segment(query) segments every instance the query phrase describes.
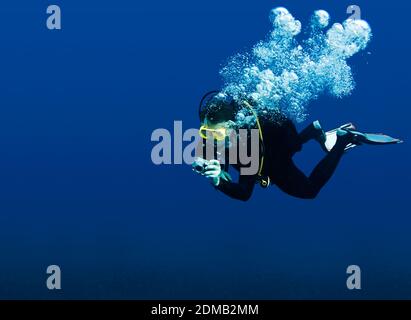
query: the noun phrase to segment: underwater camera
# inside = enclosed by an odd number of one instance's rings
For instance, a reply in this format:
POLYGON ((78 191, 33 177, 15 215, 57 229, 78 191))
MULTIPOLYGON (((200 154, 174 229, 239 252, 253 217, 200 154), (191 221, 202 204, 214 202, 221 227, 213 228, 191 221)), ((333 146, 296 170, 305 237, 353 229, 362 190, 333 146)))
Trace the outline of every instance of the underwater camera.
POLYGON ((206 160, 201 158, 196 158, 192 166, 193 170, 199 173, 204 173, 206 166, 210 163, 206 160))

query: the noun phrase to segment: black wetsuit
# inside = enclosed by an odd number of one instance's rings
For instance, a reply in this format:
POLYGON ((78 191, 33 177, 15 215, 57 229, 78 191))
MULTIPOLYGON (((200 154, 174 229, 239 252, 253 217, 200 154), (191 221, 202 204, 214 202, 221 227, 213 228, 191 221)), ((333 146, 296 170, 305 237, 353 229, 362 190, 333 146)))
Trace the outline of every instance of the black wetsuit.
MULTIPOLYGON (((315 198, 321 189, 333 174, 343 153, 347 143, 340 138, 334 148, 321 160, 308 177, 301 171, 297 168, 292 159, 293 155, 302 149, 303 141, 297 131, 295 126, 291 120, 285 119, 278 124, 264 119, 260 119, 263 133, 264 147, 264 165, 262 174, 270 177, 271 183, 275 184, 283 191, 290 195, 301 198, 308 199, 315 198)), ((258 179, 258 175, 239 175, 239 182, 230 182, 220 179, 220 183, 216 188, 232 198, 247 201, 252 194, 253 189, 258 179)), ((239 170, 241 166, 233 165, 235 169, 239 170)), ((227 166, 223 169, 227 170, 227 166)))

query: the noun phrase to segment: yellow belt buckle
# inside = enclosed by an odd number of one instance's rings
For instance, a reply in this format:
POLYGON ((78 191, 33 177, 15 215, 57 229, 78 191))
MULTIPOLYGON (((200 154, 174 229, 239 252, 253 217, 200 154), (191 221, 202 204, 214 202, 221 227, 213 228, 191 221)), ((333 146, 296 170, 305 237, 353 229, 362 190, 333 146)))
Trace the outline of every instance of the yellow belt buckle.
POLYGON ((265 188, 269 187, 270 183, 270 179, 267 175, 267 177, 261 177, 260 182, 261 187, 265 188))

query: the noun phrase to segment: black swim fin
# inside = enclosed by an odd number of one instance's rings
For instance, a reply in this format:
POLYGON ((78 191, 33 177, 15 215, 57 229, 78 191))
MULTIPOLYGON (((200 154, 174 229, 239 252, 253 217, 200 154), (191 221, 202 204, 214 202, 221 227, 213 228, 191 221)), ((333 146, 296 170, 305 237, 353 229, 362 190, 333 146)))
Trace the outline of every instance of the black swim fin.
POLYGON ((348 123, 343 125, 338 128, 326 132, 326 140, 323 146, 323 148, 327 153, 332 149, 336 142, 337 138, 337 130, 344 130, 350 132, 353 136, 353 143, 348 144, 345 149, 346 151, 356 146, 364 144, 375 145, 381 145, 396 144, 404 142, 399 139, 380 133, 363 133, 355 130, 355 126, 351 123, 348 123))
POLYGON ((354 138, 357 143, 357 141, 361 144, 381 145, 392 144, 402 143, 403 141, 399 139, 380 133, 377 134, 373 133, 364 133, 348 129, 344 129, 344 130, 348 131, 353 134, 354 134, 354 138))

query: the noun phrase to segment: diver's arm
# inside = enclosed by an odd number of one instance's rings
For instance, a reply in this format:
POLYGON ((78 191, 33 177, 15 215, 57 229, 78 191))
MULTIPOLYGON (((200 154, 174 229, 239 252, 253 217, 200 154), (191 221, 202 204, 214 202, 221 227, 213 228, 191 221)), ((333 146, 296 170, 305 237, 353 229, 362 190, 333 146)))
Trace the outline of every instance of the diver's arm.
POLYGON ((247 201, 251 197, 254 187, 256 181, 255 176, 244 175, 240 175, 238 183, 236 183, 222 179, 221 178, 220 183, 216 186, 216 190, 217 189, 230 197, 238 200, 247 201))
POLYGON ((251 197, 256 180, 255 176, 244 175, 240 175, 238 183, 233 183, 230 174, 226 171, 222 170, 221 166, 218 160, 214 159, 209 161, 207 161, 201 158, 197 158, 192 165, 194 171, 209 179, 213 186, 230 197, 236 199, 246 201, 251 197))

